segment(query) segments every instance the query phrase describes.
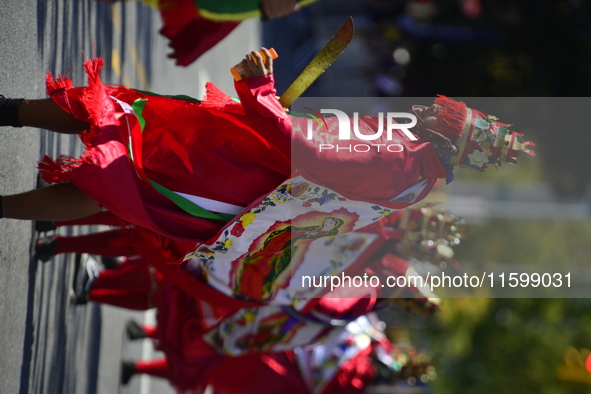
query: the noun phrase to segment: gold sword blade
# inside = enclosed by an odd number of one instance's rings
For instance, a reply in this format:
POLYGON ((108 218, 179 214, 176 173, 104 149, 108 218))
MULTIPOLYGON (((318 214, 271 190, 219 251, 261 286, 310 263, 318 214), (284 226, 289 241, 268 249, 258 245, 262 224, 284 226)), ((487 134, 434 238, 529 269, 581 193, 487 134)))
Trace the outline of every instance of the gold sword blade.
POLYGON ((321 75, 348 46, 352 39, 354 34, 354 25, 352 17, 349 17, 345 23, 341 26, 337 32, 331 39, 314 58, 283 94, 279 100, 284 108, 288 108, 296 99, 300 97, 311 84, 321 75))

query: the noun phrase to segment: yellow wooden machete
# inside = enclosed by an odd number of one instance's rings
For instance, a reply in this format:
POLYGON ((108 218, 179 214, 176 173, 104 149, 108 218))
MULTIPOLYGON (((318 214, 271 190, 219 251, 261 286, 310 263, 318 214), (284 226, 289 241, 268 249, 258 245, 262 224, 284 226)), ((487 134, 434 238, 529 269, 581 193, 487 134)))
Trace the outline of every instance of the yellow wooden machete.
POLYGON ((333 62, 346 48, 352 40, 354 33, 354 25, 352 17, 349 17, 327 44, 323 48, 312 60, 308 65, 283 94, 279 100, 284 108, 288 108, 295 100, 301 96, 305 91, 333 62))

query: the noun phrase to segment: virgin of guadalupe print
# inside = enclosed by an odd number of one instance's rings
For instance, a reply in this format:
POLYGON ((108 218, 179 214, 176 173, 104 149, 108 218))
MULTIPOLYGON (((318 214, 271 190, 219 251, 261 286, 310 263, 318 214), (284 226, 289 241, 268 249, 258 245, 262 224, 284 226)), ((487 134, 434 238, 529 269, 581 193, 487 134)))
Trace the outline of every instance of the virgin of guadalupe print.
POLYGON ((298 266, 304 256, 309 244, 314 240, 339 234, 339 230, 348 230, 351 224, 350 215, 344 208, 329 214, 318 214, 314 212, 301 215, 292 221, 273 224, 270 232, 265 234, 252 244, 253 252, 238 260, 238 264, 234 294, 238 296, 264 300, 270 299, 278 287, 284 286, 291 275, 291 270, 298 266), (262 238, 262 246, 258 247, 262 238), (312 225, 305 225, 311 222, 312 225))
MULTIPOLYGON (((337 236, 356 231, 420 200, 430 189, 431 181, 421 180, 390 201, 384 201, 381 205, 347 197, 323 185, 304 171, 297 171, 285 182, 270 193, 249 206, 216 237, 198 246, 195 251, 188 254, 184 261, 184 267, 187 272, 225 294, 235 298, 279 305, 292 305, 294 300, 289 287, 292 274, 308 256, 310 249, 321 250, 326 248, 313 248, 316 244, 330 242, 337 236)), ((321 272, 334 271, 330 259, 318 258, 322 266, 316 268, 321 272)))

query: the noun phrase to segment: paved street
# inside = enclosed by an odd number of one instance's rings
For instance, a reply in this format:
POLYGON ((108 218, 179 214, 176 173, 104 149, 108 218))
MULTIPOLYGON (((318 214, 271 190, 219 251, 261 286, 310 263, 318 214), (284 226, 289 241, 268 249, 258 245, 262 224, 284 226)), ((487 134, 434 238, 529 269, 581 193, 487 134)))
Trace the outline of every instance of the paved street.
MULTIPOLYGON (((257 21, 244 23, 217 47, 188 68, 178 68, 165 56, 168 51, 165 40, 157 33, 161 23, 158 13, 142 4, 130 1, 113 4, 84 0, 0 0, 0 93, 8 97, 45 98, 44 74, 48 69, 57 74, 67 72, 77 86, 85 83, 81 62, 95 54, 106 59, 102 77, 104 82, 121 83, 166 94, 186 94, 196 97, 202 97, 204 83, 210 79, 229 94, 233 93, 232 80, 228 71, 247 51, 258 47, 260 42, 260 27, 257 21)), ((146 379, 134 379, 128 387, 118 387, 120 358, 152 358, 151 344, 130 344, 123 336, 123 325, 130 316, 150 320, 150 316, 90 304, 81 306, 70 305, 68 292, 74 275, 74 256, 61 256, 47 263, 38 262, 34 257, 35 233, 31 222, 2 219, 0 223, 0 345, 3 352, 0 362, 0 393, 166 393, 167 384, 153 385, 146 379)), ((1 128, 0 133, 0 194, 11 194, 35 188, 37 180, 36 162, 45 154, 66 154, 75 156, 82 151, 77 138, 31 129, 1 128)), ((59 229, 59 234, 73 234, 93 230, 84 227, 74 230, 67 228, 59 229)))

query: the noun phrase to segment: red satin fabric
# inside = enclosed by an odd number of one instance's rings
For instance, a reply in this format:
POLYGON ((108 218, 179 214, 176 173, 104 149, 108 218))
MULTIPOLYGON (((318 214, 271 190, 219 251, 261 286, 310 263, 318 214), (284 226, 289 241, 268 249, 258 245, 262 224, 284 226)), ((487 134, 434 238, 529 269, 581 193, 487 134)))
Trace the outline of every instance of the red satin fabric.
POLYGON ((370 356, 372 348, 369 346, 364 349, 353 359, 343 365, 336 375, 329 383, 322 392, 322 394, 362 394, 373 380, 375 376, 376 372, 370 356))
POLYGON ((173 49, 173 53, 169 57, 176 59, 176 64, 182 66, 187 66, 196 60, 204 53, 210 49, 223 39, 239 25, 239 22, 217 22, 201 17, 194 0, 160 0, 160 12, 163 26, 160 31, 162 35, 169 39, 169 46, 173 49))
MULTIPOLYGON (((82 137, 88 149, 79 159, 61 158, 56 163, 47 157, 39 164, 45 179, 52 182, 70 181, 99 203, 124 220, 156 232, 166 237, 187 241, 202 242, 212 237, 224 226, 225 222, 194 217, 183 211, 147 183, 139 179, 128 156, 128 130, 120 109, 110 95, 131 105, 137 99, 147 100, 143 112, 146 124, 142 134, 143 167, 149 178, 172 190, 242 206, 246 206, 275 188, 296 168, 302 167, 320 182, 336 191, 373 202, 392 199, 422 177, 433 178, 445 177, 446 173, 430 143, 421 140, 411 141, 399 131, 394 131, 394 141, 372 141, 376 143, 397 143, 405 148, 399 153, 371 151, 367 153, 326 151, 319 152, 318 144, 336 139, 335 118, 326 118, 329 127, 319 140, 309 141, 304 137, 303 118, 291 118, 286 113, 277 100, 272 77, 247 78, 235 83, 241 104, 234 102, 212 85, 208 85, 208 93, 204 102, 198 103, 166 97, 146 95, 122 86, 105 87, 98 77, 102 60, 96 59, 85 64, 89 78, 89 88, 72 88, 67 80, 54 81, 48 78, 48 91, 59 106, 79 119, 90 123, 89 132, 82 137)), ((359 122, 363 134, 375 133, 378 125, 376 117, 363 117, 359 122)))
MULTIPOLYGON (((243 114, 237 114, 236 106, 228 106, 234 113, 225 113, 223 107, 212 107, 207 100, 202 104, 156 96, 148 96, 121 86, 108 88, 108 94, 130 104, 139 99, 148 99, 142 114, 147 121, 143 133, 143 165, 148 177, 169 189, 233 204, 245 206, 274 188, 289 175, 289 131, 290 119, 276 102, 272 76, 257 78, 248 78, 236 83, 238 94, 243 102, 243 114)), ((92 141, 87 141, 87 150, 79 160, 63 158, 54 164, 47 156, 41 164, 45 178, 53 182, 70 181, 95 200, 125 221, 150 229, 169 238, 197 242, 209 239, 223 227, 225 222, 194 217, 186 213, 152 187, 138 178, 128 156, 127 147, 127 127, 115 120, 120 113, 110 98, 104 98, 100 120, 91 126, 92 141)), ((85 88, 54 91, 52 97, 60 107, 82 120, 87 121, 92 118, 83 103, 87 93, 85 88)), ((212 97, 212 103, 220 103, 220 97, 212 97)))
POLYGON ((211 377, 208 383, 214 387, 216 393, 239 394, 269 394, 273 393, 290 394, 310 394, 302 378, 294 356, 292 352, 281 352, 283 353, 258 354, 236 357, 225 357, 211 377))
MULTIPOLYGON (((405 190, 420 178, 445 178, 446 172, 431 144, 422 140, 412 141, 400 131, 395 129, 391 141, 386 140, 386 132, 376 141, 366 141, 356 138, 352 132, 352 140, 338 140, 337 117, 326 117, 328 127, 324 127, 313 142, 306 138, 307 118, 293 118, 292 151, 292 168, 303 168, 327 186, 336 191, 343 190, 363 199, 374 200, 389 200, 405 190), (331 144, 335 146, 345 147, 359 145, 383 144, 379 153, 374 146, 367 152, 355 152, 353 147, 350 152, 344 149, 319 149, 320 144, 331 144), (404 149, 400 152, 386 152, 386 146, 399 143, 404 149)), ((378 117, 365 116, 360 118, 360 133, 374 135, 378 129, 378 117)))
POLYGON ((165 353, 170 369, 170 379, 174 386, 181 392, 199 392, 204 389, 210 376, 223 360, 224 356, 220 355, 201 338, 205 331, 200 318, 200 311, 195 299, 178 290, 167 281, 162 284, 163 305, 158 311, 159 348, 165 353))
MULTIPOLYGON (((235 394, 311 394, 300 373, 298 365, 292 351, 237 357, 227 357, 218 365, 216 370, 211 376, 208 383, 214 387, 216 393, 235 394)), ((321 394, 359 394, 364 393, 375 377, 376 372, 370 357, 372 346, 368 346, 350 361, 345 363, 323 390, 321 394)))

